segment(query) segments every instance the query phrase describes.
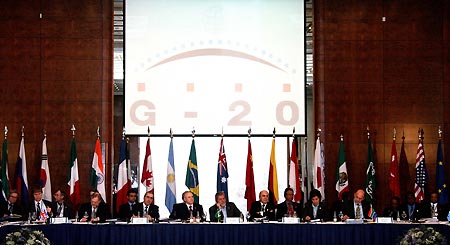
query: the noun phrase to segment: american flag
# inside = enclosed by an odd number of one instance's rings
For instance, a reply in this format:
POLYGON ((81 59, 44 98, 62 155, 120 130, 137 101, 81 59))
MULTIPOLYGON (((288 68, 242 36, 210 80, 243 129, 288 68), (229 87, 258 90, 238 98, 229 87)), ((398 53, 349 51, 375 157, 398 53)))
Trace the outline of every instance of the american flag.
POLYGON ((419 202, 423 200, 424 198, 425 186, 427 181, 428 175, 425 162, 425 156, 421 137, 419 140, 416 158, 416 173, 414 189, 416 201, 419 202))

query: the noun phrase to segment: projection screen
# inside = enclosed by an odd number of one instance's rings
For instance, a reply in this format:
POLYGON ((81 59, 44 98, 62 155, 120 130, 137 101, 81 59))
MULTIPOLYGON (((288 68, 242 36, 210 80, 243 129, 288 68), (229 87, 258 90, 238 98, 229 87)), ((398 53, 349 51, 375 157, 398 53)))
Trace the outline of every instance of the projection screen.
POLYGON ((125 126, 128 135, 146 135, 147 127, 151 127, 152 135, 168 135, 170 127, 176 135, 189 135, 194 127, 197 135, 217 135, 223 131, 232 135, 246 135, 250 127, 254 135, 271 135, 275 127, 277 135, 291 135, 294 126, 297 134, 305 135, 306 131, 305 86, 304 1, 286 0, 216 0, 125 0, 125 126))

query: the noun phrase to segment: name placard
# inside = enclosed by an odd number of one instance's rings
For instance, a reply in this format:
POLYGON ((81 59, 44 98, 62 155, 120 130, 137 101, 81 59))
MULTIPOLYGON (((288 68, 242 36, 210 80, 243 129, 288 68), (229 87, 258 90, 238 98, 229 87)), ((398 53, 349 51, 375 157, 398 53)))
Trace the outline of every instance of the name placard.
POLYGON ((282 223, 299 223, 300 221, 300 219, 299 218, 291 217, 283 217, 282 219, 282 223))
POLYGON ((377 217, 376 219, 376 223, 393 223, 393 221, 392 217, 377 217))
POLYGON ((139 217, 137 218, 131 218, 131 223, 134 224, 145 224, 149 223, 147 218, 143 217, 144 218, 139 217))
POLYGON ((225 223, 228 224, 237 224, 241 222, 241 219, 238 217, 228 217, 225 219, 225 223))
POLYGON ((347 224, 363 224, 364 222, 364 220, 362 219, 348 219, 344 222, 347 224))
POLYGON ((66 217, 54 217, 56 218, 51 218, 50 221, 51 224, 61 224, 68 223, 68 218, 66 217))

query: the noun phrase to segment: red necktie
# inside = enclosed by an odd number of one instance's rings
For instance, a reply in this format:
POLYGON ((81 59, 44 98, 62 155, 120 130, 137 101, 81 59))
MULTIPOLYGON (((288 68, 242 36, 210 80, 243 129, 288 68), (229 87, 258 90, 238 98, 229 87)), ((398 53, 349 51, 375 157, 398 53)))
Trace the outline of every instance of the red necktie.
POLYGON ((293 208, 292 203, 288 203, 288 209, 290 216, 293 216, 294 215, 294 211, 293 208))

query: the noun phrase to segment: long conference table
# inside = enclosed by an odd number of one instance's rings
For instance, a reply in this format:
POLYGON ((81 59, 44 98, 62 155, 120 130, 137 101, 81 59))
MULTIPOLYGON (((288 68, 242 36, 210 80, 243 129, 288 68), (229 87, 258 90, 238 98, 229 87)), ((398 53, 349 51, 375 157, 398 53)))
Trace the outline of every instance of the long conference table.
POLYGON ((4 237, 9 233, 24 227, 42 231, 52 244, 163 244, 295 244, 381 244, 385 245, 394 244, 411 228, 423 225, 432 227, 450 239, 450 225, 446 223, 421 224, 403 223, 379 224, 375 223, 357 224, 333 223, 302 223, 298 224, 268 223, 219 224, 215 223, 188 224, 174 223, 144 224, 58 224, 20 225, 2 224, 0 228, 0 243, 4 242, 4 237))

